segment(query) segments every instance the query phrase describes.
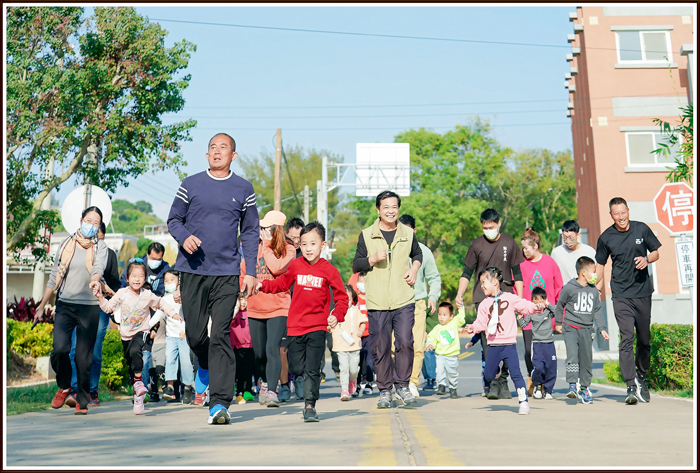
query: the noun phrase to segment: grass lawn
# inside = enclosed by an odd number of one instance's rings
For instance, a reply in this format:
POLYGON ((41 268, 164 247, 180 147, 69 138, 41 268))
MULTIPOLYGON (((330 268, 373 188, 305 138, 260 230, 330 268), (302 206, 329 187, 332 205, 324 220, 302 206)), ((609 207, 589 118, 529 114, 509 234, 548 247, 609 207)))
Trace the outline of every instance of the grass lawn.
MULTIPOLYGON (((658 390, 650 389, 650 392, 661 395, 666 396, 670 396, 684 398, 693 398, 693 394, 692 390, 658 390)), ((593 383, 610 385, 624 388, 626 385, 625 383, 613 382, 606 379, 608 378, 595 378, 591 378, 593 383)))
MULTIPOLYGON (((19 414, 49 409, 51 401, 56 392, 57 388, 55 381, 49 383, 17 388, 7 387, 7 404, 6 411, 7 415, 19 414)), ((118 393, 112 392, 104 386, 100 386, 99 395, 100 403, 112 401, 122 396, 118 393)))

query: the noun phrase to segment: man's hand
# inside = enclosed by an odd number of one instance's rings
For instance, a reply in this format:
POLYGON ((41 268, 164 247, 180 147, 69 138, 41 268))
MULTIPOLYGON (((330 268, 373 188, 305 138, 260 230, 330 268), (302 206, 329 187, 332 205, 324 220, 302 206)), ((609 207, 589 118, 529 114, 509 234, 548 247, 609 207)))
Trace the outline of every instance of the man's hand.
POLYGON ((635 264, 636 269, 641 270, 647 268, 648 264, 646 258, 642 256, 639 256, 634 258, 635 264))
POLYGON ((428 302, 429 314, 430 314, 434 313, 437 309, 437 305, 435 301, 429 300, 428 302))
POLYGON ((470 336, 474 334, 474 329, 473 324, 466 324, 465 327, 466 334, 470 335, 470 336))
POLYGON ((555 327, 555 331, 558 333, 562 333, 562 325, 556 325, 555 327))
POLYGON ((182 302, 180 289, 178 288, 173 294, 173 298, 175 303, 181 304, 182 302))
POLYGON ((409 269, 406 273, 404 277, 407 283, 411 286, 415 285, 417 277, 417 271, 412 270, 414 269, 409 269))
POLYGON ((464 307, 463 295, 458 293, 455 300, 458 309, 464 307))
POLYGON ((246 294, 249 298, 249 296, 257 294, 258 290, 258 282, 256 277, 247 274, 244 278, 244 285, 246 289, 246 294))
POLYGON ((603 330, 602 329, 601 334, 605 341, 609 341, 610 338, 607 332, 608 331, 603 330))
POLYGON ((333 315, 330 315, 327 320, 329 328, 335 328, 338 324, 337 318, 333 315))
POLYGON ((184 250, 191 254, 197 251, 201 245, 201 240, 194 235, 190 235, 185 241, 182 246, 184 250))
POLYGON ((383 261, 388 258, 387 257, 387 253, 388 254, 386 249, 379 249, 374 255, 370 256, 369 261, 370 265, 373 266, 379 262, 383 261))

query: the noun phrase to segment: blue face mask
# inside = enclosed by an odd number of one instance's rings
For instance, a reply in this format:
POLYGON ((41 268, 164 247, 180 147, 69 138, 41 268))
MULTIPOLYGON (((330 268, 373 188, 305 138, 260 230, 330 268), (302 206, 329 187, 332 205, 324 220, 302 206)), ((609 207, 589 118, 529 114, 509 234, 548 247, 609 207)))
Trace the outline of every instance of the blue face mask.
POLYGON ((89 223, 83 223, 80 228, 81 234, 86 238, 90 238, 94 237, 97 233, 98 229, 96 227, 89 223))

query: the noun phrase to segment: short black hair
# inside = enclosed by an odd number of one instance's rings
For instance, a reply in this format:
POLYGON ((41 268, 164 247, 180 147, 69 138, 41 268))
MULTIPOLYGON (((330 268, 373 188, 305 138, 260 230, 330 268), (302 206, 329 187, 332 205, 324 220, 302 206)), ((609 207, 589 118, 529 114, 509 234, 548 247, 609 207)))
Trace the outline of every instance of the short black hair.
POLYGON ((568 220, 563 223, 562 228, 562 232, 572 232, 579 233, 580 229, 580 227, 577 221, 575 220, 568 220))
POLYGON ((547 294, 545 289, 541 287, 537 287, 533 288, 531 294, 531 300, 537 298, 547 299, 547 294))
POLYGON ((161 243, 157 242, 153 242, 148 246, 147 255, 150 255, 151 251, 155 251, 157 253, 163 253, 164 255, 165 250, 164 246, 161 243))
POLYGON ((317 221, 313 221, 306 225, 302 230, 300 234, 300 237, 315 230, 321 237, 322 241, 325 241, 326 237, 326 231, 324 227, 321 223, 317 221))
POLYGON ((413 229, 415 229, 416 228, 415 219, 412 215, 408 214, 404 214, 399 217, 398 221, 403 224, 413 229))
POLYGON ((104 233, 102 234, 106 234, 106 226, 104 222, 102 220, 101 222, 98 231, 104 233))
POLYGON ((85 218, 86 215, 90 212, 96 212, 100 217, 101 222, 103 219, 103 215, 100 209, 96 206, 91 206, 85 209, 84 209, 81 216, 81 220, 85 218))
POLYGON ((358 301, 358 297, 356 292, 352 286, 348 284, 346 285, 345 286, 346 290, 350 292, 352 300, 353 305, 357 305, 358 301))
POLYGON ((585 256, 581 256, 576 262, 576 267, 575 265, 577 275, 580 275, 582 269, 588 267, 592 265, 595 266, 595 261, 589 257, 585 256))
POLYGON ((207 150, 210 147, 212 140, 218 136, 224 136, 228 137, 231 143, 232 151, 236 152, 236 143, 234 139, 229 135, 226 133, 220 132, 222 133, 217 133, 209 140, 207 150))
POLYGON ((170 274, 178 278, 179 280, 180 272, 178 271, 173 269, 169 269, 163 274, 165 275, 170 274))
POLYGON ((480 220, 482 224, 491 222, 494 223, 500 223, 500 216, 498 212, 494 209, 488 208, 481 213, 480 220))
POLYGON ((358 274, 358 279, 360 276, 364 277, 366 276, 366 272, 362 271, 361 270, 358 274))
POLYGON ((400 209, 401 205, 401 199, 399 195, 392 191, 388 190, 386 190, 377 195, 375 202, 375 205, 377 209, 379 208, 382 201, 386 199, 392 198, 396 198, 398 202, 398 206, 400 209))
POLYGON ((301 228, 303 229, 305 225, 303 221, 299 218, 295 217, 287 221, 285 228, 285 231, 288 232, 293 228, 301 228))
POLYGON ((139 267, 143 269, 145 276, 147 273, 145 264, 141 262, 134 261, 130 263, 129 264, 126 269, 127 281, 130 276, 134 268, 139 267))
POLYGON ((439 308, 442 307, 448 308, 450 314, 453 315, 454 313, 454 309, 453 305, 450 302, 444 301, 440 303, 439 308))
POLYGON ((499 283, 503 283, 503 277, 502 273, 500 269, 496 267, 488 267, 481 270, 478 275, 477 281, 481 281, 482 275, 487 274, 493 279, 497 279, 499 283))
POLYGON ((625 199, 621 197, 614 197, 614 198, 610 200, 609 205, 610 211, 612 211, 612 206, 615 205, 623 204, 628 208, 629 208, 627 203, 625 199))

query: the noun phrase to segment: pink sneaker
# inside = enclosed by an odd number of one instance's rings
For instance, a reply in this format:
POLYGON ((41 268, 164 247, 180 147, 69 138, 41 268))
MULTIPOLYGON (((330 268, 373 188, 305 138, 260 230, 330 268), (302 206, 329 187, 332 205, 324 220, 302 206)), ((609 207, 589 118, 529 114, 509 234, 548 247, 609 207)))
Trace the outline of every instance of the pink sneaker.
POLYGON ((355 380, 353 380, 349 382, 349 388, 348 390, 351 394, 356 392, 357 390, 357 381, 355 380))
POLYGON ((278 407, 280 406, 280 402, 278 399, 276 392, 267 390, 267 400, 265 405, 268 407, 278 407))
POLYGON ((143 381, 138 381, 134 383, 133 387, 134 395, 143 397, 144 395, 148 393, 148 390, 144 384, 143 381))
POLYGON ((349 401, 350 397, 350 394, 348 390, 344 389, 343 389, 341 393, 341 398, 340 396, 341 401, 349 401))
POLYGON ((527 415, 530 413, 530 409, 529 405, 527 401, 526 401, 519 403, 519 409, 518 414, 521 415, 527 415))
POLYGON ((269 392, 267 383, 261 383, 260 387, 259 392, 258 398, 260 405, 266 405, 269 393, 269 392))
POLYGON ((135 395, 134 396, 134 403, 133 408, 134 414, 139 415, 143 414, 144 408, 144 395, 139 396, 135 395))

